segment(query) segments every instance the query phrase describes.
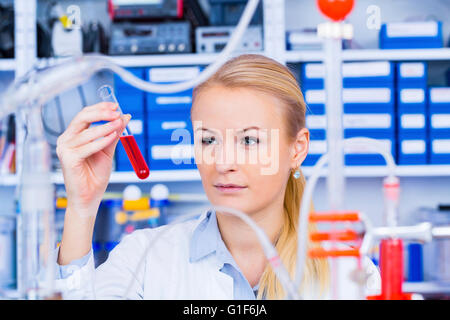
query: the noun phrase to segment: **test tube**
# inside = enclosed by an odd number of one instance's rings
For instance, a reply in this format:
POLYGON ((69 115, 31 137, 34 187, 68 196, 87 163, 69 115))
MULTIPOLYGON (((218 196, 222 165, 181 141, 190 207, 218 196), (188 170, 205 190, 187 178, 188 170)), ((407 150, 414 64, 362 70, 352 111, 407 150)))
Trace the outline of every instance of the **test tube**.
MULTIPOLYGON (((131 131, 127 125, 120 137, 120 140, 124 148, 132 166, 138 178, 142 179, 146 179, 149 175, 149 169, 147 164, 141 152, 131 131)), ((118 104, 118 110, 122 115, 123 113, 113 91, 112 87, 108 85, 104 85, 98 89, 98 94, 102 101, 108 102, 112 102, 118 104)))

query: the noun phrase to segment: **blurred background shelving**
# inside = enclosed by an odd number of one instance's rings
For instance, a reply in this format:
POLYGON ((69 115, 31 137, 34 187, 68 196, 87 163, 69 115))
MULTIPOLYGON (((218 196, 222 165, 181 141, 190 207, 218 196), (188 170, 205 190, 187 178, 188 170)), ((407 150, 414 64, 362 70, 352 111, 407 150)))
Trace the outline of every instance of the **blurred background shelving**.
MULTIPOLYGON (((403 62, 426 62, 429 76, 427 86, 448 86, 445 72, 450 66, 450 7, 447 0, 377 0, 356 0, 354 11, 346 21, 355 26, 355 38, 341 54, 345 62, 389 61, 394 63, 403 62), (438 20, 443 22, 443 47, 430 49, 379 49, 379 30, 367 27, 368 8, 373 5, 379 6, 381 22, 394 22, 424 20, 438 20)), ((322 50, 286 50, 286 32, 293 30, 313 29, 326 20, 318 11, 313 0, 273 0, 263 5, 261 26, 264 51, 257 52, 274 58, 298 71, 307 63, 322 61, 324 56, 322 50)), ((49 23, 46 17, 51 0, 0 0, 0 5, 13 5, 17 19, 15 28, 16 58, 0 59, 0 96, 8 85, 34 67, 42 68, 63 62, 68 58, 43 55, 36 36, 43 31, 36 26, 49 23)), ((410 221, 420 206, 434 207, 443 202, 450 202, 450 163, 443 164, 398 165, 396 174, 401 178, 402 191, 400 206, 400 217, 402 221, 410 221)), ((349 208, 363 211, 370 217, 375 225, 381 225, 383 208, 381 182, 387 172, 385 166, 347 166, 344 171, 347 178, 345 205, 349 208)), ((58 161, 54 151, 56 137, 82 107, 97 102, 95 88, 104 83, 115 85, 118 79, 108 72, 102 72, 79 89, 60 96, 60 106, 55 102, 49 103, 45 108, 49 115, 48 123, 55 126, 53 135, 49 136, 55 170, 51 178, 58 189, 63 188, 63 176, 58 170, 58 161)), ((108 192, 121 192, 128 184, 137 184, 147 196, 150 188, 159 182, 167 185, 173 194, 187 192, 207 202, 198 170, 194 169, 172 170, 154 170, 150 163, 150 177, 145 180, 138 179, 133 171, 116 171, 111 174, 108 192)), ((109 55, 110 60, 130 70, 142 69, 142 77, 152 67, 204 67, 216 61, 219 53, 198 53, 194 47, 192 52, 172 54, 109 55)), ((107 34, 112 26, 107 10, 107 0, 60 0, 59 3, 65 11, 72 5, 78 6, 81 11, 83 25, 95 20, 102 25, 107 34)), ((0 200, 4 205, 0 215, 14 211, 14 197, 19 177, 17 173, 0 174, 0 200)), ((317 210, 327 210, 326 182, 321 178, 313 199, 317 210)), ((17 159, 20 164, 24 134, 21 120, 16 118, 17 159)), ((200 206, 177 204, 169 209, 169 213, 175 215, 188 210, 200 210, 200 206)), ((199 4, 210 14, 210 0, 198 0, 199 4)), ((311 167, 303 166, 303 172, 307 178, 311 173, 311 167)), ((321 174, 324 178, 327 172, 325 168, 321 174)))

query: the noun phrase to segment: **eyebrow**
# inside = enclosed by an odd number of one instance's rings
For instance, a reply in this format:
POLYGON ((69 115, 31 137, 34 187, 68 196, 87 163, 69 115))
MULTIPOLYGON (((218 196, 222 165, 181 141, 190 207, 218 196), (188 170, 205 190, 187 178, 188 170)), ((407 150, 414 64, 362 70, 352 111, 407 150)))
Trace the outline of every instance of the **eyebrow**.
MULTIPOLYGON (((256 126, 252 126, 244 129, 237 130, 237 132, 244 132, 252 129, 259 130, 260 128, 256 126)), ((200 131, 198 130, 204 131, 208 131, 214 133, 214 130, 212 130, 205 128, 199 127, 201 128, 197 128, 196 131, 200 131)))

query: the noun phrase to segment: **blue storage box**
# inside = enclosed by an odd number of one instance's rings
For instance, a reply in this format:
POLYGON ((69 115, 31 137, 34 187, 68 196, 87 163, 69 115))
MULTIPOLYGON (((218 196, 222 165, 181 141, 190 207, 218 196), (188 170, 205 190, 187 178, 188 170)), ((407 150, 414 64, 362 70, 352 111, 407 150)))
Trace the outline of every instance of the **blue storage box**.
POLYGON ((418 113, 425 114, 426 110, 427 98, 426 90, 422 88, 402 88, 398 90, 398 113, 418 113))
MULTIPOLYGON (((353 62, 343 63, 342 71, 343 83, 343 88, 359 88, 382 87, 393 87, 394 81, 394 64, 389 61, 375 61, 371 62, 353 62)), ((321 63, 306 63, 302 65, 301 72, 301 86, 305 89, 324 89, 325 66, 321 63)))
POLYGON ((192 123, 190 117, 190 113, 184 112, 181 113, 156 114, 156 116, 148 118, 148 134, 149 140, 155 138, 161 138, 165 139, 170 140, 172 134, 175 130, 186 129, 193 138, 193 134, 192 123))
POLYGON ((429 123, 430 131, 434 136, 439 137, 439 134, 443 134, 445 137, 450 131, 450 87, 434 87, 429 89, 429 123))
POLYGON ((324 115, 325 113, 325 105, 326 99, 325 90, 321 89, 308 89, 304 91, 304 98, 306 105, 306 114, 317 115, 324 115))
POLYGON ((425 133, 421 134, 413 133, 400 133, 398 141, 398 164, 402 165, 427 164, 428 154, 427 137, 425 133))
POLYGON ((399 89, 404 88, 421 88, 426 89, 427 85, 428 72, 427 69, 427 62, 400 62, 396 64, 397 76, 397 84, 399 89))
POLYGON ((327 152, 327 141, 324 139, 311 139, 307 156, 304 161, 303 160, 302 166, 314 166, 322 155, 327 152))
POLYGON ((324 113, 320 114, 312 114, 308 111, 306 114, 306 128, 308 128, 310 133, 310 139, 313 140, 321 140, 326 139, 326 135, 327 121, 326 115, 324 113))
POLYGON ((368 132, 371 134, 375 134, 379 133, 383 135, 387 133, 392 134, 395 132, 395 119, 393 113, 345 113, 343 116, 343 122, 344 134, 347 133, 353 136, 365 136, 368 132))
MULTIPOLYGON (((363 135, 358 132, 352 131, 344 131, 344 138, 361 137, 366 137, 376 139, 385 145, 386 150, 390 151, 395 159, 396 157, 395 133, 393 131, 387 130, 383 132, 367 130, 363 135)), ((345 164, 351 166, 356 165, 360 166, 367 165, 385 165, 385 161, 383 157, 377 153, 353 153, 350 151, 346 151, 345 158, 345 164)))
POLYGON ((426 90, 422 88, 403 88, 398 90, 398 128, 399 134, 412 134, 424 136, 427 130, 427 113, 426 109, 427 103, 427 97, 426 90))
MULTIPOLYGON (((145 105, 144 101, 145 93, 142 91, 126 83, 119 77, 115 74, 114 79, 115 94, 119 104, 124 114, 130 113, 133 116, 135 112, 141 112, 141 113, 145 111, 145 105)), ((144 68, 128 68, 126 69, 139 78, 144 79, 144 68)))
POLYGON ((379 45, 381 49, 402 49, 425 48, 443 48, 442 24, 441 22, 433 21, 425 21, 423 22, 399 22, 382 24, 380 31, 379 45))
POLYGON ((450 164, 450 132, 442 133, 444 132, 436 133, 430 132, 430 164, 450 164))
POLYGON ((305 63, 301 65, 300 77, 301 81, 300 85, 304 90, 309 89, 324 89, 324 78, 325 72, 323 63, 305 63))
POLYGON ((371 62, 354 62, 344 63, 342 72, 343 78, 343 88, 362 88, 385 87, 393 87, 394 83, 394 63, 389 61, 373 61, 371 62))
POLYGON ((176 141, 172 141, 165 139, 158 140, 153 138, 149 145, 149 154, 150 170, 172 170, 195 169, 197 168, 194 157, 194 149, 193 140, 191 144, 187 141, 182 142, 176 141))
POLYGON ((342 94, 344 113, 385 113, 394 114, 394 108, 395 104, 394 95, 394 91, 392 87, 381 87, 379 88, 349 88, 343 89, 343 94, 342 94))
POLYGON ((428 122, 426 113, 400 113, 398 117, 398 130, 399 134, 407 134, 405 133, 414 134, 420 134, 424 135, 427 131, 427 124, 428 122))
MULTIPOLYGON (((168 113, 185 112, 190 110, 192 103, 192 88, 184 91, 170 94, 147 93, 147 107, 150 117, 159 112, 168 113)), ((198 76, 201 71, 200 66, 195 66, 191 67, 160 67, 148 68, 146 75, 146 79, 150 82, 164 84, 183 82, 190 80, 198 76)))

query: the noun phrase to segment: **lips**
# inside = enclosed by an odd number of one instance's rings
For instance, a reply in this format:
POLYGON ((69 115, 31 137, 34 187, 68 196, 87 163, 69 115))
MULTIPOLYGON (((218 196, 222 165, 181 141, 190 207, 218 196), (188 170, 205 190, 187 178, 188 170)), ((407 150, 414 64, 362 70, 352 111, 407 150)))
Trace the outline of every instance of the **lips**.
POLYGON ((225 193, 229 193, 236 192, 246 189, 248 187, 244 186, 235 184, 223 184, 219 183, 214 185, 214 187, 218 190, 225 193))

